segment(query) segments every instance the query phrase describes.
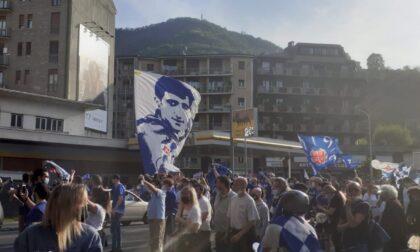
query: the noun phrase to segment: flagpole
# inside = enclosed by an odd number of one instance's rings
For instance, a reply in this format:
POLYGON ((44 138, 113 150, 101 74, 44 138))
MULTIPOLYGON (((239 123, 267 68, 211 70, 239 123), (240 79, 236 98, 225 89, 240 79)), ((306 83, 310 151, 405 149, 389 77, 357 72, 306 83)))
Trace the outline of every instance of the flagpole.
POLYGON ((289 159, 288 157, 288 178, 291 178, 291 155, 289 151, 288 155, 289 159))
POLYGON ((231 109, 230 117, 231 125, 230 137, 231 145, 231 162, 232 172, 234 175, 235 171, 235 150, 233 134, 233 110, 231 109))

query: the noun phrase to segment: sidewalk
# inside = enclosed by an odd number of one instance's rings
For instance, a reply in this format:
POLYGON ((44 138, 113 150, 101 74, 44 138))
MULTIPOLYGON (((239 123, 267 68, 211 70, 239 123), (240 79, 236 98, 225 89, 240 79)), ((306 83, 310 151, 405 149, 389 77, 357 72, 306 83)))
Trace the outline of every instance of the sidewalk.
POLYGON ((18 231, 18 221, 14 219, 5 219, 2 225, 1 224, 0 232, 13 231, 18 231))

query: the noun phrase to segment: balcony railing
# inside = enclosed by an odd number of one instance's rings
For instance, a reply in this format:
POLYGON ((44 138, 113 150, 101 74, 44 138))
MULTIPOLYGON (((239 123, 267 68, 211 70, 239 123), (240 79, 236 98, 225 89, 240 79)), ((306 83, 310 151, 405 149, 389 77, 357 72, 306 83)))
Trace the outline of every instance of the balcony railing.
POLYGON ((213 68, 210 68, 209 70, 209 74, 212 75, 219 75, 228 74, 232 74, 232 69, 229 67, 217 67, 213 68))
POLYGON ((57 64, 58 62, 58 54, 50 54, 49 57, 49 63, 53 64, 57 64))
POLYGON ((12 6, 11 1, 7 0, 0 0, 0 11, 10 11, 12 10, 12 6))
POLYGON ((9 65, 9 55, 7 54, 0 54, 0 66, 5 67, 9 65))
POLYGON ((203 93, 231 93, 232 91, 232 86, 224 83, 220 85, 212 85, 210 82, 209 85, 208 84, 207 89, 204 89, 203 93))
POLYGON ((356 97, 361 95, 360 89, 355 88, 351 89, 347 89, 335 90, 324 88, 313 88, 291 87, 287 87, 265 86, 261 85, 257 87, 257 92, 260 94, 279 94, 298 95, 321 96, 345 96, 349 97, 353 96, 356 97))
POLYGON ((11 34, 11 29, 9 28, 3 28, 5 29, 0 29, 0 38, 9 38, 11 34))
POLYGON ((199 112, 230 112, 231 110, 231 106, 228 104, 212 104, 207 107, 208 106, 200 106, 199 108, 199 112))

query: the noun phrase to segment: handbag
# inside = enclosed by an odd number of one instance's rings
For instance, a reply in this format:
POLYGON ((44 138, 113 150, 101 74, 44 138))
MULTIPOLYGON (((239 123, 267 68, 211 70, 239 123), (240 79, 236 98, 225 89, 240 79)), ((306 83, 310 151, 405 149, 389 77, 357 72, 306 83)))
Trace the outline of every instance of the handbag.
POLYGON ((384 247, 386 243, 390 241, 390 237, 386 231, 375 221, 372 218, 369 223, 368 242, 368 246, 370 251, 378 250, 383 248, 384 247))

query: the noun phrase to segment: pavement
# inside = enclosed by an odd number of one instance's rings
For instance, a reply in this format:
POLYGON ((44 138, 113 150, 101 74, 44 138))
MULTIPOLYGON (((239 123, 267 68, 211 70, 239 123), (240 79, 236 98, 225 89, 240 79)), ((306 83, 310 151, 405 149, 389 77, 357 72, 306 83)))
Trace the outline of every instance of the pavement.
MULTIPOLYGON (((143 224, 142 222, 134 223, 128 226, 121 226, 122 234, 122 246, 124 252, 145 252, 149 251, 148 247, 148 243, 149 235, 148 225, 143 224)), ((13 243, 18 234, 17 222, 12 221, 10 222, 4 222, 0 230, 0 252, 8 252, 13 251, 13 243)), ((104 251, 111 251, 111 238, 109 228, 105 228, 108 238, 108 247, 104 247, 104 251)))

